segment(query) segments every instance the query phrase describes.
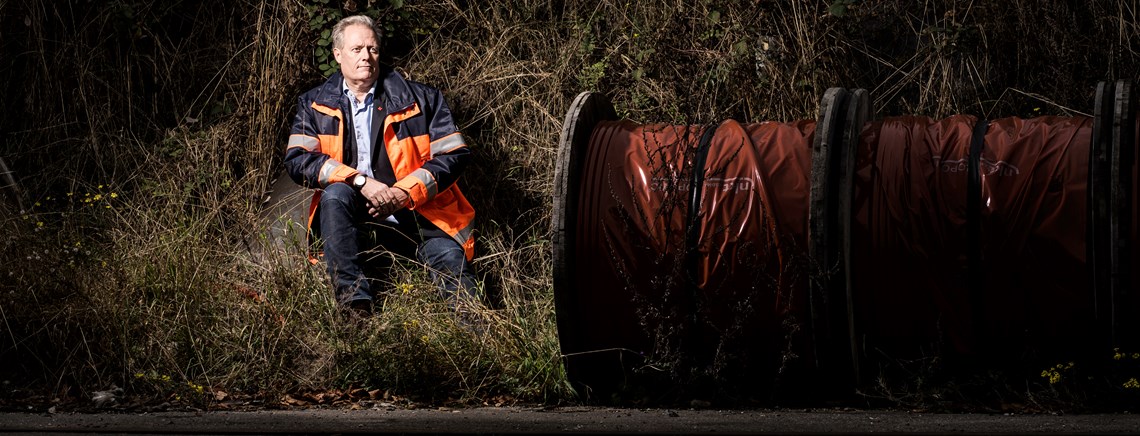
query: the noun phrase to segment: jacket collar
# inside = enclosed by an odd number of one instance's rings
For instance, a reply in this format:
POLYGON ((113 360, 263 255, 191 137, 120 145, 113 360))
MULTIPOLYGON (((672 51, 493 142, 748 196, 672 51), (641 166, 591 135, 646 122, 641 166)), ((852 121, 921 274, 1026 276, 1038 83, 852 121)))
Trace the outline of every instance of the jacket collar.
MULTIPOLYGON (((414 104, 415 100, 410 87, 400 73, 389 68, 387 74, 382 77, 383 93, 382 105, 390 114, 402 111, 409 108, 414 104)), ((315 101, 320 104, 335 108, 345 106, 348 102, 342 91, 343 77, 340 72, 336 72, 322 85, 315 101)))
POLYGON ((383 106, 389 114, 403 111, 409 108, 415 103, 415 99, 409 86, 401 74, 392 68, 383 79, 382 83, 384 91, 383 106))
POLYGON ((332 75, 319 87, 319 91, 314 99, 316 103, 332 108, 340 108, 348 103, 341 90, 343 79, 341 73, 337 72, 332 75))

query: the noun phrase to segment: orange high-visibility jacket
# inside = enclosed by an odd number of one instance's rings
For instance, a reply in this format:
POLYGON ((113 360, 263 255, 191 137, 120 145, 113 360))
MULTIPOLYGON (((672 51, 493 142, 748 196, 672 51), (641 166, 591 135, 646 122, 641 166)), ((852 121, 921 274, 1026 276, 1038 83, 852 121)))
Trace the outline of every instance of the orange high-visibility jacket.
MULTIPOLYGON (((396 179, 394 186, 404 189, 410 196, 409 208, 426 218, 458 242, 464 249, 468 261, 474 257, 474 239, 472 233, 474 210, 455 183, 470 157, 470 151, 454 123, 449 107, 439 91, 429 86, 404 79, 398 72, 392 71, 379 83, 375 105, 379 115, 387 111, 386 117, 373 117, 373 143, 383 142, 387 156, 380 156, 373 147, 373 169, 378 168, 376 160, 386 158, 390 163, 396 179)), ((284 160, 286 170, 297 184, 316 189, 311 205, 308 225, 312 234, 319 231, 319 225, 313 226, 322 189, 333 183, 343 183, 356 175, 356 145, 349 100, 342 92, 342 75, 336 72, 323 84, 300 96, 284 160)))

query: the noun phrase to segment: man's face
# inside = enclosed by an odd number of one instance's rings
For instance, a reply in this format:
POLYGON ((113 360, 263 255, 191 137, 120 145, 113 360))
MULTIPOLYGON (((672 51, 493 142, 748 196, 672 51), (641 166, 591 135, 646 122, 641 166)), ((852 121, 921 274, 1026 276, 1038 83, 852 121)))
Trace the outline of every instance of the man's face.
POLYGON ((342 47, 334 47, 333 52, 335 59, 340 65, 341 71, 346 80, 370 83, 376 80, 378 72, 378 61, 379 49, 378 42, 373 31, 364 25, 353 25, 344 29, 342 41, 342 47))

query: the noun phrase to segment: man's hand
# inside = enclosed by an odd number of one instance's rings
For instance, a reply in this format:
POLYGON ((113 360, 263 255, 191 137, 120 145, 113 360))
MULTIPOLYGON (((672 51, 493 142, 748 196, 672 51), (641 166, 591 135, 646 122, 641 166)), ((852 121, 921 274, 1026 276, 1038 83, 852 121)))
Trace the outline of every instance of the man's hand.
POLYGON ((393 186, 388 189, 392 196, 392 206, 394 209, 389 213, 392 213, 406 207, 410 200, 410 195, 403 189, 393 186))
POLYGON ((384 194, 388 189, 387 185, 368 176, 364 185, 360 190, 361 195, 367 200, 370 206, 370 209, 378 207, 382 202, 384 194))
POLYGON ((374 217, 385 217, 405 207, 410 196, 402 189, 389 186, 369 177, 361 191, 361 193, 369 203, 369 214, 374 217))

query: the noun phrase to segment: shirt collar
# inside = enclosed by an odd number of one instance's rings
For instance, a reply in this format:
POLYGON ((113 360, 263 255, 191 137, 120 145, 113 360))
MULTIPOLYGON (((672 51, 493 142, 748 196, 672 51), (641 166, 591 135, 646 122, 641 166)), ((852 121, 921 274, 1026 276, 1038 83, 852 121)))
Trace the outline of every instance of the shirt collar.
MULTIPOLYGON (((352 92, 347 86, 346 81, 342 79, 342 94, 346 96, 355 104, 355 96, 352 92)), ((377 80, 372 85, 364 100, 364 104, 371 104, 374 98, 376 88, 376 84, 377 80)))

